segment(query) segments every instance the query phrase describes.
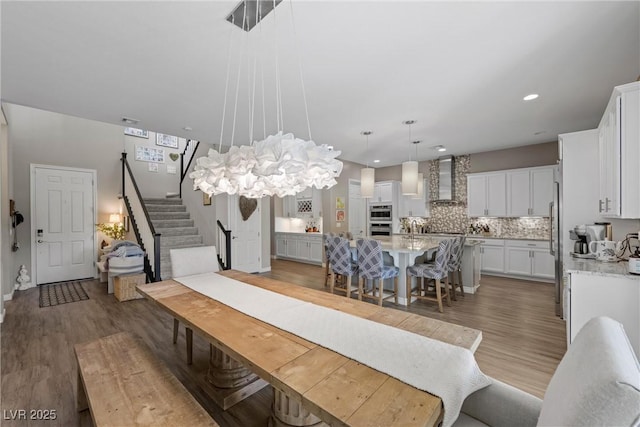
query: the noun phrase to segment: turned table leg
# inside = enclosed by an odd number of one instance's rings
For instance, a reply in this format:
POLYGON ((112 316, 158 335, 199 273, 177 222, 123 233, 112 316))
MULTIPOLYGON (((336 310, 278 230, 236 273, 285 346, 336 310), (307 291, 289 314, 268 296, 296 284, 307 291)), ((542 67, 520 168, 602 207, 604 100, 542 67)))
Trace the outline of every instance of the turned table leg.
POLYGON ((210 344, 210 352, 209 365, 205 379, 205 392, 224 410, 247 398, 268 385, 268 383, 260 378, 241 363, 231 357, 215 346, 210 344))
POLYGON ((240 363, 213 345, 210 345, 210 361, 207 376, 207 380, 216 387, 221 388, 233 388, 245 385, 257 379, 257 375, 240 363))
POLYGON ((272 407, 272 413, 269 422, 269 427, 309 427, 307 426, 321 427, 328 426, 317 417, 304 408, 301 402, 297 401, 278 389, 273 388, 274 395, 272 407))

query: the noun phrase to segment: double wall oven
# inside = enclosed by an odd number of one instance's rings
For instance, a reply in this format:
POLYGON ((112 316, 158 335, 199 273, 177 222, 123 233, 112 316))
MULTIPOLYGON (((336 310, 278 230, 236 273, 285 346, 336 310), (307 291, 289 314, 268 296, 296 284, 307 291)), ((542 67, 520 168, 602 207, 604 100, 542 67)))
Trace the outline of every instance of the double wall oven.
POLYGON ((392 236, 392 205, 371 205, 369 208, 369 231, 371 236, 392 236))

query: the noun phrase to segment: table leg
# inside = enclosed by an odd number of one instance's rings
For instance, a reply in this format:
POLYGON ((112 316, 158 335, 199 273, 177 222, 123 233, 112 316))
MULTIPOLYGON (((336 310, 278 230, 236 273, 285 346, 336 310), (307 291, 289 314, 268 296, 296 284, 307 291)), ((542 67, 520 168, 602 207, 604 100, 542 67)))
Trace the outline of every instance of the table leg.
POLYGON ((222 409, 226 410, 241 401, 257 392, 269 384, 260 378, 241 363, 231 357, 216 347, 210 344, 210 352, 209 365, 206 377, 206 384, 205 391, 222 409))
POLYGON ((210 345, 210 361, 207 375, 207 379, 210 383, 219 388, 232 388, 241 386, 251 382, 259 377, 240 363, 213 345, 210 345))
POLYGON ((329 426, 303 407, 301 402, 292 398, 283 392, 275 388, 273 388, 274 394, 272 408, 272 413, 269 422, 269 427, 306 427, 310 426, 319 427, 329 426))

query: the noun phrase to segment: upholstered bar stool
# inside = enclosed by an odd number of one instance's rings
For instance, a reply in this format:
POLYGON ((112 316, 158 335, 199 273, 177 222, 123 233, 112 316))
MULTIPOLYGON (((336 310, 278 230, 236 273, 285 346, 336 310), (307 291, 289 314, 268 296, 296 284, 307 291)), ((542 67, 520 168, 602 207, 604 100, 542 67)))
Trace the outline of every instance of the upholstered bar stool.
POLYGON ((451 292, 453 300, 457 300, 456 293, 456 286, 460 288, 461 295, 464 296, 463 282, 461 269, 462 259, 466 237, 464 236, 457 236, 454 240, 451 250, 450 259, 448 266, 449 267, 451 292))
POLYGON ((451 300, 448 289, 449 288, 448 281, 449 268, 448 267, 453 239, 443 239, 439 244, 434 263, 417 264, 407 267, 406 273, 407 275, 407 285, 406 292, 409 303, 412 297, 433 301, 436 301, 440 312, 443 312, 442 297, 442 290, 443 286, 447 302, 447 306, 451 306, 451 300), (436 298, 427 295, 427 289, 424 285, 424 278, 434 281, 436 298), (422 279, 415 289, 412 285, 413 277, 422 279))
POLYGON ((359 277, 358 286, 358 297, 361 301, 363 297, 376 299, 381 307, 383 300, 393 297, 396 305, 398 304, 398 283, 399 269, 395 266, 384 265, 383 251, 379 241, 371 239, 357 239, 358 272, 359 277), (385 296, 384 283, 384 279, 394 278, 394 285, 393 292, 385 296), (371 294, 368 294, 363 287, 363 281, 372 280, 371 294))
POLYGON ((327 243, 331 273, 330 292, 333 293, 337 289, 346 293, 346 297, 349 298, 352 292, 357 291, 357 287, 352 286, 352 276, 357 275, 357 264, 353 262, 349 241, 343 237, 327 237, 327 243), (345 277, 344 285, 344 289, 336 287, 336 275, 341 275, 345 277))

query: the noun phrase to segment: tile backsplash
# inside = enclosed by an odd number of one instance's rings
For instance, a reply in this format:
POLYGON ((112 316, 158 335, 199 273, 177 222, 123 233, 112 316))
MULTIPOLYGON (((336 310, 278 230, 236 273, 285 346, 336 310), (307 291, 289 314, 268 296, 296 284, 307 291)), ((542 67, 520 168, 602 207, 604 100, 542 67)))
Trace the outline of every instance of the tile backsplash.
MULTIPOLYGON (((451 232, 456 233, 467 233, 471 224, 488 225, 490 234, 497 237, 515 237, 548 239, 550 234, 550 223, 549 218, 468 218, 467 213, 467 175, 470 169, 470 155, 462 155, 455 157, 455 179, 454 200, 450 202, 437 202, 438 196, 439 172, 439 160, 429 160, 429 184, 430 218, 417 218, 417 227, 426 227, 430 232, 437 233, 451 232)), ((407 230, 412 219, 403 220, 403 226, 407 230)))

